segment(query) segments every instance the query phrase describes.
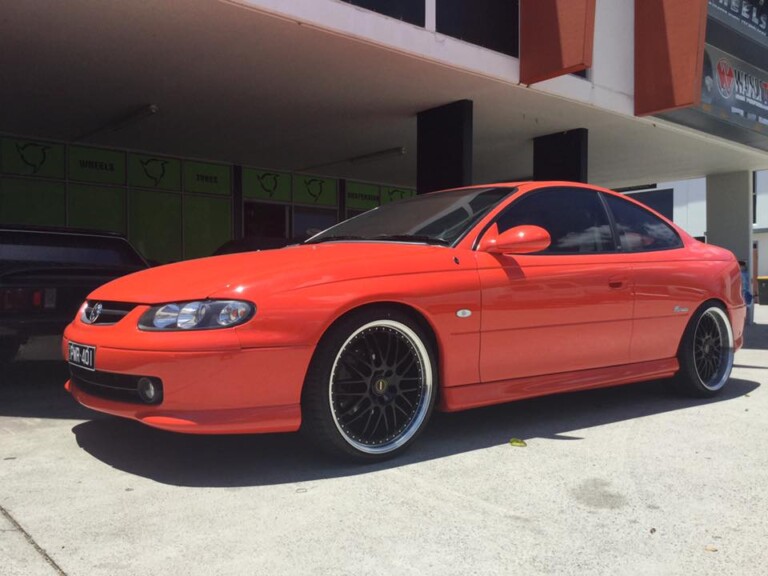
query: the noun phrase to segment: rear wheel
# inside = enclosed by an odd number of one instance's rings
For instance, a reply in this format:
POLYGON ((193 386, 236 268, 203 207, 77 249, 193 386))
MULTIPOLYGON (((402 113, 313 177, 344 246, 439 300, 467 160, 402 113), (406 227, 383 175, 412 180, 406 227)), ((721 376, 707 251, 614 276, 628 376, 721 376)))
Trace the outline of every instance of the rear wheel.
POLYGON ((318 347, 306 380, 303 401, 303 430, 324 449, 362 461, 382 460, 400 453, 416 439, 428 421, 435 401, 436 381, 434 356, 430 339, 408 315, 397 310, 373 309, 351 315, 332 327, 318 347))
POLYGON ((717 304, 710 303, 702 306, 692 318, 685 332, 678 354, 680 370, 675 380, 677 389, 686 394, 701 397, 711 397, 718 393, 725 385, 730 376, 734 358, 734 341, 730 321, 725 311, 717 304))

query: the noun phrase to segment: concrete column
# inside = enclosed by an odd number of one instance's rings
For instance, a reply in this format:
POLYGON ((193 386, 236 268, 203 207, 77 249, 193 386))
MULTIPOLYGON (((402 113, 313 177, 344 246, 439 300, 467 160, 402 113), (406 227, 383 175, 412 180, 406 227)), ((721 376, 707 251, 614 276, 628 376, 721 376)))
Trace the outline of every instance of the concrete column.
POLYGON ((417 193, 424 193, 436 190, 472 184, 473 125, 473 102, 469 100, 462 100, 421 112, 417 116, 417 193))
POLYGON ((753 210, 752 206, 753 174, 749 171, 709 175, 706 179, 706 233, 708 242, 731 250, 739 260, 745 260, 752 269, 752 236, 753 210))
MULTIPOLYGON (((706 179, 707 242, 732 250, 737 259, 746 261, 750 279, 754 275, 752 242, 753 224, 753 204, 752 197, 754 180, 751 171, 709 175, 706 179)), ((747 323, 752 324, 752 307, 750 305, 747 316, 747 323)))
POLYGON ((533 174, 534 180, 566 180, 586 183, 588 179, 588 129, 581 128, 533 138, 534 145, 533 174))

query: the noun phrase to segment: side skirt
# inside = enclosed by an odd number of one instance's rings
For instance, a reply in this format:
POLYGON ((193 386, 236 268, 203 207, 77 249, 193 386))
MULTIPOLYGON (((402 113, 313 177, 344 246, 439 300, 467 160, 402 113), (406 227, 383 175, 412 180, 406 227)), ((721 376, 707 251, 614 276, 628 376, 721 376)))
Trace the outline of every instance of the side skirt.
POLYGON ((558 393, 614 386, 673 376, 680 369, 676 358, 667 359, 596 369, 562 373, 445 388, 441 390, 440 410, 450 412, 558 393))

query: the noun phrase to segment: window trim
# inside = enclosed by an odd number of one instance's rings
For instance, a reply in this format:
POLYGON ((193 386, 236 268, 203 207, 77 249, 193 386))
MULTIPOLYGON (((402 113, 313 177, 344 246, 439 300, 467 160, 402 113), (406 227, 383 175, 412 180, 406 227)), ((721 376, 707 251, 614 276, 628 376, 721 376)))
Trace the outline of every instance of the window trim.
POLYGON ((473 243, 472 248, 473 251, 478 251, 480 242, 483 237, 493 225, 497 223, 500 218, 505 212, 523 199, 537 194, 541 192, 562 190, 563 191, 587 191, 598 195, 598 201, 602 208, 612 232, 613 241, 613 245, 612 249, 598 252, 570 253, 560 253, 538 252, 525 255, 528 256, 536 256, 549 257, 553 256, 566 257, 580 257, 596 255, 605 255, 625 253, 630 253, 620 249, 620 244, 618 243, 618 230, 614 223, 612 212, 608 209, 607 202, 600 197, 603 193, 599 190, 591 187, 548 186, 528 191, 525 192, 505 206, 501 208, 497 214, 483 227, 473 243))
POLYGON ((678 240, 678 245, 673 247, 650 249, 652 250, 625 250, 621 243, 621 237, 615 216, 606 197, 604 200, 605 207, 610 215, 615 232, 618 252, 625 254, 644 254, 656 252, 663 252, 673 250, 678 250, 685 247, 685 243, 676 228, 667 221, 667 219, 653 211, 639 202, 630 199, 621 194, 608 194, 604 192, 598 192, 603 196, 610 197, 619 195, 617 199, 621 202, 625 202, 647 213, 670 229, 678 240))

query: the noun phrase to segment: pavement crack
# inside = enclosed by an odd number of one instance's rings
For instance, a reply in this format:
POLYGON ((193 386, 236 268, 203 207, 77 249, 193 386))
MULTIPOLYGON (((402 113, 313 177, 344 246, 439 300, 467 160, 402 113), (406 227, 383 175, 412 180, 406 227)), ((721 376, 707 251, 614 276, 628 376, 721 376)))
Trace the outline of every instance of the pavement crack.
POLYGON ((68 576, 61 568, 35 540, 16 520, 1 504, 0 506, 0 512, 24 537, 27 541, 50 566, 61 576, 68 576))

